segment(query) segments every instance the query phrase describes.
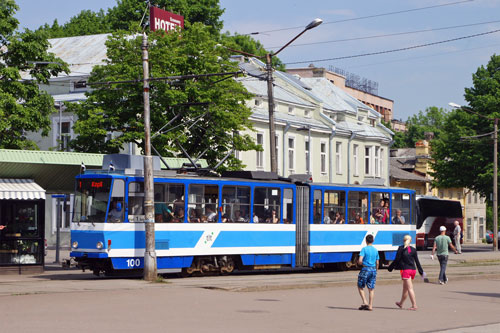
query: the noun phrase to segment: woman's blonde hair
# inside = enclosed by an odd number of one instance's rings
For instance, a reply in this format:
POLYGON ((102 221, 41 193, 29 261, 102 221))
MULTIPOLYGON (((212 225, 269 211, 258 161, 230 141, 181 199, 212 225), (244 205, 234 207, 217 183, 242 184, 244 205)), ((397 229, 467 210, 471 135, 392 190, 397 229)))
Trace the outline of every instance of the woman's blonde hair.
POLYGON ((410 244, 412 239, 410 235, 405 235, 403 239, 404 241, 404 248, 407 248, 410 244))

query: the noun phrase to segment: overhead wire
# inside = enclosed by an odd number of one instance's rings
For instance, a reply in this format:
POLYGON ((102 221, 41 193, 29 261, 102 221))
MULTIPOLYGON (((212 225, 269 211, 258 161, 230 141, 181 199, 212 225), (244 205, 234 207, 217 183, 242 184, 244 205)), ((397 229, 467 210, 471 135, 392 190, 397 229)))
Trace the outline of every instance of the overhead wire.
POLYGON ((454 38, 441 41, 434 42, 416 45, 400 48, 389 50, 365 53, 354 55, 335 57, 334 58, 320 59, 302 61, 290 62, 284 63, 284 65, 289 65, 306 63, 321 62, 329 61, 346 59, 377 55, 398 52, 419 48, 451 42, 461 40, 482 36, 499 32, 500 28, 495 30, 489 31, 481 33, 454 38))
MULTIPOLYGON (((323 22, 323 25, 340 23, 354 21, 366 19, 386 16, 399 14, 418 11, 436 8, 461 4, 476 1, 474 0, 461 0, 463 1, 458 1, 447 3, 429 6, 410 9, 391 12, 386 13, 376 14, 359 17, 347 19, 325 22, 323 22)), ((247 33, 242 35, 255 35, 282 31, 298 29, 303 29, 303 26, 294 26, 296 27, 283 28, 264 31, 247 33)))
MULTIPOLYGON (((418 30, 403 32, 392 33, 386 34, 366 36, 349 38, 333 40, 328 41, 324 41, 305 43, 292 44, 288 46, 290 47, 305 46, 323 44, 353 41, 369 39, 389 37, 407 35, 427 32, 438 31, 455 29, 459 28, 476 26, 495 23, 499 23, 500 20, 494 20, 496 21, 491 21, 476 23, 460 25, 444 27, 437 28, 433 28, 418 30)), ((282 46, 274 46, 272 47, 268 47, 268 49, 276 49, 282 46)))

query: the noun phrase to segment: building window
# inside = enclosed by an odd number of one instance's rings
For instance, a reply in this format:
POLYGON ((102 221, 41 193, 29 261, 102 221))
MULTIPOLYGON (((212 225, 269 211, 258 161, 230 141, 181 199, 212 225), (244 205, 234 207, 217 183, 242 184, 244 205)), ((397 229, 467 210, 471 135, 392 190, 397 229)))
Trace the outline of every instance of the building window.
POLYGON ((462 199, 462 192, 461 191, 457 191, 457 199, 460 200, 462 199))
POLYGON ((289 170, 292 171, 294 170, 294 159, 295 139, 293 138, 288 138, 288 154, 289 170))
POLYGON ((444 198, 444 191, 443 190, 439 190, 439 198, 444 198))
POLYGON ((474 193, 474 204, 477 204, 478 202, 478 194, 476 193, 474 193))
POLYGON ((289 108, 288 106, 288 113, 290 114, 294 114, 294 107, 290 106, 289 108))
POLYGON ((72 117, 63 116, 63 117, 55 116, 52 121, 53 141, 53 146, 58 148, 56 150, 63 151, 71 151, 69 144, 72 138, 72 131, 73 121, 72 117))
POLYGON ((304 115, 306 118, 310 118, 311 116, 311 111, 307 109, 305 110, 304 111, 304 115))
POLYGON ((359 159, 358 161, 359 146, 356 144, 354 144, 353 147, 353 168, 354 166, 353 174, 354 176, 358 176, 359 174, 359 159))
POLYGON ((370 119, 370 124, 372 127, 376 127, 375 126, 376 123, 374 119, 370 119))
POLYGON ((469 205, 470 204, 472 203, 471 195, 470 191, 467 195, 467 199, 469 205))
POLYGON ((374 153, 374 159, 375 175, 376 177, 380 177, 380 147, 373 147, 375 148, 374 153))
POLYGON ((262 101, 257 99, 255 99, 255 106, 260 106, 262 103, 262 101))
POLYGON ((309 173, 310 173, 310 143, 308 139, 306 139, 305 142, 305 152, 306 172, 309 173))
POLYGON ((342 143, 340 142, 336 142, 336 173, 338 174, 342 174, 342 143))
POLYGON ((279 164, 279 135, 276 135, 275 138, 275 152, 277 167, 277 171, 279 175, 280 170, 279 169, 280 162, 279 164))
POLYGON ((372 169, 372 165, 371 161, 372 159, 372 155, 373 147, 371 146, 365 146, 365 175, 370 176, 374 175, 373 174, 372 169))
POLYGON ((320 147, 320 169, 321 173, 325 173, 327 172, 326 169, 327 169, 326 164, 326 144, 325 142, 321 142, 320 147))
MULTIPOLYGON (((264 166, 264 151, 257 151, 256 162, 257 169, 258 168, 263 168, 264 166)), ((261 146, 263 148, 264 141, 262 133, 257 133, 257 144, 261 146)))

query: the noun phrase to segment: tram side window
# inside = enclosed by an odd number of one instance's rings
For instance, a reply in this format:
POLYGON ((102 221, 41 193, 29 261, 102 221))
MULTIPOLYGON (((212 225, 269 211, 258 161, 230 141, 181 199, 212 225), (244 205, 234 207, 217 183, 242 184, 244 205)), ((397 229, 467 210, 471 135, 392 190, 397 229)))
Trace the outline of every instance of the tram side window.
POLYGON ((364 192, 348 191, 348 220, 350 224, 365 224, 367 220, 368 216, 368 192, 364 192))
POLYGON ((267 187, 256 187, 254 190, 253 220, 254 223, 278 223, 280 220, 280 215, 281 209, 280 205, 281 201, 281 191, 279 188, 267 187))
POLYGON ((293 199, 293 190, 291 189, 284 189, 283 198, 283 207, 284 205, 283 214, 283 223, 288 224, 289 224, 293 223, 294 219, 293 218, 293 206, 294 208, 293 199))
POLYGON ((128 208, 128 218, 130 222, 141 222, 145 219, 144 212, 144 182, 131 182, 129 184, 128 203, 129 201, 128 208))
POLYGON ((155 184, 154 190, 155 222, 184 222, 184 184, 155 184))
POLYGON ((339 191, 325 190, 324 195, 324 216, 323 220, 325 224, 341 224, 345 223, 345 217, 344 219, 345 209, 345 191, 339 191))
POLYGON ((412 224, 412 220, 410 217, 410 195, 405 193, 393 193, 392 200, 392 224, 412 224))
POLYGON ((188 187, 188 222, 209 222, 211 223, 218 222, 217 208, 218 208, 218 185, 193 184, 188 187))
POLYGON ((370 223, 375 224, 390 224, 390 216, 389 212, 390 202, 388 193, 378 192, 372 192, 371 195, 370 205, 371 205, 370 211, 371 213, 370 219, 370 223))
POLYGON ((223 186, 222 193, 222 214, 221 218, 222 222, 226 222, 245 223, 249 222, 250 206, 250 187, 242 186, 223 186))
POLYGON ((322 201, 322 191, 320 190, 315 190, 313 196, 314 194, 313 209, 313 224, 317 224, 321 223, 321 219, 322 201))
POLYGON ((108 221, 111 222, 124 222, 124 213, 125 209, 124 202, 125 182, 121 179, 114 179, 111 196, 111 201, 109 206, 108 221))

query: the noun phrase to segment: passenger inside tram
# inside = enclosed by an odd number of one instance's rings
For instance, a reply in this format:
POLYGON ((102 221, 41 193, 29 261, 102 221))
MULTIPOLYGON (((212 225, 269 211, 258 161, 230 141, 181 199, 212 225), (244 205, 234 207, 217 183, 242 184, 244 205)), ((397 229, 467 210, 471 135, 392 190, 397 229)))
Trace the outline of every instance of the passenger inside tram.
POLYGON ((333 223, 336 224, 344 224, 345 222, 345 221, 342 214, 340 212, 336 212, 335 215, 335 219, 333 223))
POLYGON ((178 212, 174 217, 172 221, 175 222, 184 222, 184 217, 185 211, 184 213, 184 208, 179 208, 178 212))
POLYGON ((270 215, 267 217, 266 222, 267 223, 278 223, 279 221, 279 219, 278 214, 277 214, 275 209, 271 209, 270 215))

